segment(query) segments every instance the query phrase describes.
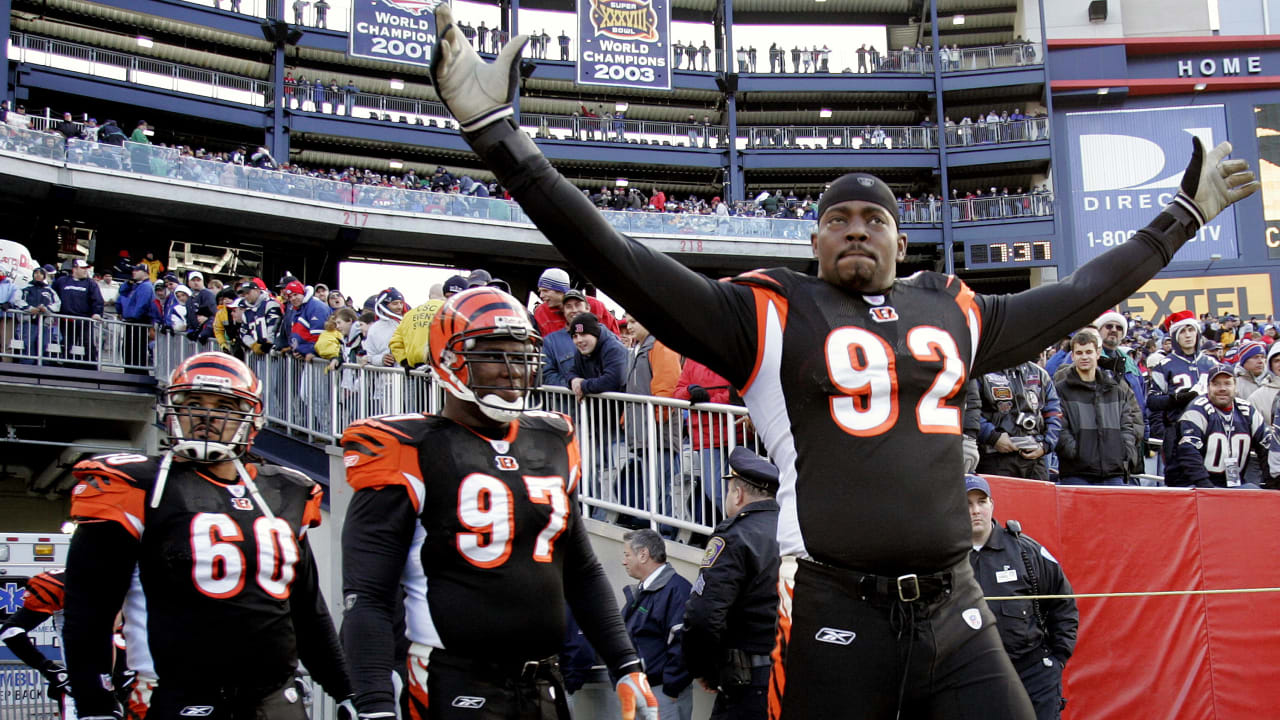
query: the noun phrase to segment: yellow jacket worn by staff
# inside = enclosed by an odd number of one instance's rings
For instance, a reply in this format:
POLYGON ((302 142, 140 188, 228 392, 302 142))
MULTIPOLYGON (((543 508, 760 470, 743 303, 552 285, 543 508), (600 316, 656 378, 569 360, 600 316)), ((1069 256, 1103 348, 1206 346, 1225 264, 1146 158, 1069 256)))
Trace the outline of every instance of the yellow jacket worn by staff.
POLYGON ((428 357, 428 344, 430 324, 435 315, 444 304, 443 300, 433 299, 427 301, 408 312, 395 330, 388 344, 391 352, 397 364, 413 368, 425 364, 428 357))
MULTIPOLYGON (((320 357, 326 359, 334 359, 342 356, 344 344, 342 335, 337 329, 323 331, 315 343, 316 354, 320 357)), ((342 359, 346 362, 346 357, 342 359)))

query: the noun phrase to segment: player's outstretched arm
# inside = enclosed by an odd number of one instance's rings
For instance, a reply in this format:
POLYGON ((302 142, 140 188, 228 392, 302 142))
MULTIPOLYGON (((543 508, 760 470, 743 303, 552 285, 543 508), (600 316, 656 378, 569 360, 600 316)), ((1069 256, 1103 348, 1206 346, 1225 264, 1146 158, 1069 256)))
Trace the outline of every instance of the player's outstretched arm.
POLYGON ((1227 159, 1232 147, 1226 141, 1206 153, 1199 139, 1194 137, 1192 155, 1181 182, 1179 194, 1148 226, 1138 231, 1129 241, 1097 257, 1063 280, 1012 295, 978 297, 982 316, 982 338, 973 373, 1007 367, 1033 358, 1045 347, 1095 319, 1100 314, 1130 296, 1168 264, 1176 252, 1206 224, 1232 204, 1252 195, 1259 187, 1245 160, 1227 159))
POLYGON ((462 126, 463 136, 549 240, 598 286, 630 311, 670 348, 699 360, 739 385, 747 380, 754 355, 754 304, 750 290, 715 281, 693 272, 671 258, 617 233, 582 193, 555 170, 525 133, 509 118, 518 84, 519 51, 525 36, 514 38, 491 64, 481 59, 454 24, 450 7, 443 2, 435 9, 439 39, 434 49, 431 70, 438 94, 462 126))
POLYGON ((114 522, 81 522, 72 538, 67 559, 65 612, 63 634, 65 656, 70 670, 71 692, 75 698, 78 716, 85 719, 121 717, 122 711, 113 693, 102 686, 102 678, 111 676, 114 659, 113 633, 115 620, 128 590, 137 561, 139 543, 123 526, 114 522))

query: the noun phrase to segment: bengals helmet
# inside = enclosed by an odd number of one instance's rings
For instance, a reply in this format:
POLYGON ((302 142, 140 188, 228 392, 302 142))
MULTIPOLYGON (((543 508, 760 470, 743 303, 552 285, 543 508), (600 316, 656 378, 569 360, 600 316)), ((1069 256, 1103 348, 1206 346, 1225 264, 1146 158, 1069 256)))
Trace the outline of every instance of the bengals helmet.
POLYGON ((512 296, 493 287, 477 287, 452 295, 434 316, 429 333, 430 364, 435 375, 449 393, 463 401, 476 403, 486 416, 498 422, 511 422, 526 410, 536 409, 529 404, 529 391, 541 384, 541 337, 534 328, 526 308, 512 296), (472 365, 481 364, 504 363, 507 369, 505 385, 479 385, 472 365), (514 340, 524 343, 524 350, 515 352, 476 349, 481 340, 514 340), (508 400, 499 395, 500 391, 517 391, 519 398, 508 400))
POLYGON ((229 355, 216 352, 204 352, 186 359, 174 369, 160 404, 161 421, 168 434, 166 447, 178 457, 200 462, 221 462, 239 458, 245 454, 257 433, 265 423, 261 387, 258 379, 243 362, 229 355), (207 408, 193 401, 196 394, 216 395, 232 399, 235 407, 207 408), (187 433, 195 431, 207 425, 209 437, 188 437, 187 433), (182 419, 187 419, 187 430, 182 427, 182 419), (227 428, 234 430, 228 439, 227 428))

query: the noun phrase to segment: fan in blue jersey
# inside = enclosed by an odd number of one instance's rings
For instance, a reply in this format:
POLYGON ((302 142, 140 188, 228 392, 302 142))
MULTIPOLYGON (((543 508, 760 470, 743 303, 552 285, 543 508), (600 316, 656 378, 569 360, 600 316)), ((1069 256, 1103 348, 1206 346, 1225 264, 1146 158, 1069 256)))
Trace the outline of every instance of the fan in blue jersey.
POLYGON ((1260 487, 1244 477, 1244 470, 1250 451, 1256 454, 1266 487, 1275 487, 1280 474, 1280 445, 1268 420, 1248 401, 1234 397, 1235 380, 1232 368, 1227 365, 1219 365, 1207 373, 1207 394, 1193 400, 1185 409, 1178 424, 1178 439, 1175 451, 1179 467, 1178 485, 1212 488, 1256 488, 1260 487))
POLYGON ((1201 338, 1200 324, 1189 309, 1169 314, 1164 323, 1168 335, 1174 339, 1173 346, 1163 361, 1149 369, 1147 401, 1151 437, 1163 439, 1162 455, 1165 466, 1166 483, 1170 485, 1184 485, 1176 455, 1176 447, 1179 436, 1178 421, 1187 405, 1205 392, 1207 379, 1205 375, 1218 365, 1215 360, 1199 350, 1201 338))

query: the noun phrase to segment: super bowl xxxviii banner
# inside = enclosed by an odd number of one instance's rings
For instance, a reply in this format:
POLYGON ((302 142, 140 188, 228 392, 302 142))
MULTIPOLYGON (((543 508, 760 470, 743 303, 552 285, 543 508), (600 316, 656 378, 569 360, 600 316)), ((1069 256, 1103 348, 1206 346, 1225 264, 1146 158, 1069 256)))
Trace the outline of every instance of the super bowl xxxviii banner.
POLYGON ((670 89, 670 0, 576 0, 580 46, 577 63, 577 81, 581 84, 638 87, 654 89, 670 89))
POLYGON ((359 57, 425 66, 429 66, 436 37, 434 10, 441 0, 353 0, 349 39, 349 55, 359 57))
MULTIPOLYGON (((1071 210, 1075 224, 1074 244, 1077 266, 1124 242, 1149 223, 1175 196, 1192 150, 1192 137, 1198 137, 1207 151, 1227 139, 1223 105, 1196 106, 1069 113, 1065 116, 1071 162, 1071 210)), ((1215 254, 1226 260, 1239 257, 1234 210, 1230 208, 1200 230, 1173 258, 1173 262, 1209 262, 1215 254)))

